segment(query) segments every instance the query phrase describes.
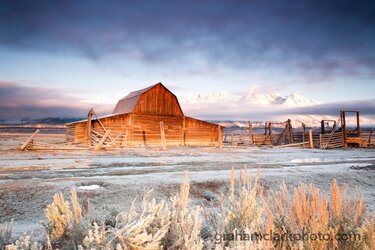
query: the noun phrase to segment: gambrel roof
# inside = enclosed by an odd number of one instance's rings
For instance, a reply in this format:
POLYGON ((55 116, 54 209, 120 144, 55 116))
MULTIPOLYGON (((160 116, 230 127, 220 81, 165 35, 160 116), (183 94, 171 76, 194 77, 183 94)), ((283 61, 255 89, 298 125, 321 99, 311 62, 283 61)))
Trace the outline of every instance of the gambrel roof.
POLYGON ((126 96, 123 98, 119 100, 112 113, 113 114, 125 114, 129 113, 134 112, 134 111, 142 96, 153 89, 159 86, 160 86, 167 92, 171 94, 176 101, 178 108, 183 116, 183 113, 179 103, 176 96, 170 91, 161 83, 160 82, 156 84, 140 90, 134 91, 130 93, 126 96))
MULTIPOLYGON (((108 115, 100 117, 100 119, 135 112, 139 114, 143 112, 149 114, 150 112, 145 112, 145 109, 149 108, 149 106, 152 106, 153 112, 158 114, 162 113, 163 109, 167 108, 168 110, 167 115, 184 115, 181 108, 177 98, 173 93, 166 88, 161 82, 140 90, 134 91, 130 93, 126 96, 119 100, 112 113, 108 115), (151 97, 152 98, 142 98, 143 97, 151 97), (157 93, 155 96, 155 92, 157 93)), ((87 121, 87 119, 83 120, 69 123, 66 125, 87 121)), ((96 120, 96 118, 92 116, 92 120, 96 120)))
POLYGON ((142 95, 143 94, 152 88, 159 84, 159 83, 140 90, 134 91, 130 93, 126 96, 118 101, 117 105, 116 105, 114 110, 113 110, 112 114, 123 114, 132 112, 139 100, 142 95))

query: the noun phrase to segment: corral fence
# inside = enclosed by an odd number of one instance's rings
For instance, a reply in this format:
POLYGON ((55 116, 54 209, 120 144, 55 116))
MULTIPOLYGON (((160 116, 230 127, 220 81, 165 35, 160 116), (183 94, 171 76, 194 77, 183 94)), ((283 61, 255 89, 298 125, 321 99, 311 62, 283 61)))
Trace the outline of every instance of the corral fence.
POLYGON ((358 138, 358 133, 354 133, 356 134, 352 136, 350 132, 346 132, 346 139, 343 131, 335 131, 334 133, 328 134, 320 134, 319 144, 319 148, 326 149, 338 148, 347 147, 346 142, 355 143, 356 143, 358 147, 365 147, 363 148, 371 147, 375 147, 375 135, 374 131, 370 130, 360 130, 359 136, 358 138))
POLYGON ((235 146, 245 145, 272 146, 302 146, 311 147, 311 143, 314 147, 319 147, 319 128, 306 127, 303 123, 299 128, 293 128, 290 120, 282 122, 277 122, 273 121, 265 122, 249 122, 247 127, 228 128, 224 132, 224 144, 235 146))
POLYGON ((375 147, 375 132, 372 130, 361 130, 361 137, 363 140, 363 144, 366 144, 367 147, 375 147))

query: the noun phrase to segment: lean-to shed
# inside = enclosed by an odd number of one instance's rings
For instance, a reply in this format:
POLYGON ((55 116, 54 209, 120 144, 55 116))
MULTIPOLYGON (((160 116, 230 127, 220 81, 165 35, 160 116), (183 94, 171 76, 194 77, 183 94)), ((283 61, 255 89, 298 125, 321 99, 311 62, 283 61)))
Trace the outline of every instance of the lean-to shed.
POLYGON ((92 146, 99 142, 105 133, 109 130, 109 137, 108 141, 115 141, 115 146, 146 146, 161 145, 161 121, 164 126, 165 141, 167 145, 217 145, 221 143, 222 139, 222 126, 185 116, 178 101, 177 97, 162 84, 159 83, 147 88, 132 92, 120 100, 119 100, 112 113, 107 116, 96 118, 89 115, 88 119, 76 122, 66 124, 66 131, 67 141, 73 143, 85 143, 90 146, 92 146))

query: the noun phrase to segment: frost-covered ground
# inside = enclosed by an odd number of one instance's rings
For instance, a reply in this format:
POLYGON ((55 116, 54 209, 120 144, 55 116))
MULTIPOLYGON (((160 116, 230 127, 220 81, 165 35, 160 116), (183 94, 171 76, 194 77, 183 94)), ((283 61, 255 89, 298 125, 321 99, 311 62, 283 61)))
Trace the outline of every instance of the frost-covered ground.
MULTIPOLYGON (((351 191, 358 190, 363 194, 369 210, 375 210, 375 169, 375 149, 321 150, 313 149, 241 147, 208 148, 183 147, 169 148, 166 152, 156 148, 125 149, 118 151, 103 151, 99 152, 87 151, 21 152, 14 149, 28 136, 22 135, 0 134, 0 223, 11 219, 15 220, 15 232, 33 231, 42 232, 42 228, 39 222, 43 217, 43 210, 50 202, 54 193, 60 191, 67 195, 71 187, 76 186, 80 197, 89 199, 99 218, 106 219, 112 211, 126 210, 133 199, 152 188, 158 198, 167 198, 175 193, 187 172, 193 187, 191 191, 194 201, 207 203, 221 192, 226 192, 230 168, 242 169, 245 165, 254 176, 259 167, 262 182, 266 189, 278 187, 283 180, 289 186, 296 185, 300 182, 313 183, 324 192, 329 192, 332 179, 336 178, 340 184, 347 183, 351 191), (367 170, 360 169, 365 166, 367 170)), ((44 141, 53 141, 58 139, 49 135, 41 135, 44 141)), ((56 137, 61 141, 65 137, 61 135, 56 137)))

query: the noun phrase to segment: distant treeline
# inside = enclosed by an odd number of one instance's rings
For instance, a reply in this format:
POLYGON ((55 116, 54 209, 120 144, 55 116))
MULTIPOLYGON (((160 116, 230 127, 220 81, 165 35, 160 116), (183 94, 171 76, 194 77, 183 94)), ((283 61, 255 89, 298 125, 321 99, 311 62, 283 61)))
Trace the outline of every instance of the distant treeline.
POLYGON ((20 120, 14 121, 15 120, 10 121, 5 119, 1 119, 0 117, 0 124, 16 125, 35 124, 39 124, 58 125, 63 125, 63 124, 77 121, 85 119, 86 118, 70 118, 64 117, 66 118, 56 117, 49 117, 47 118, 34 119, 30 118, 24 118, 20 120))
POLYGON ((31 126, 25 127, 13 125, 9 126, 0 127, 0 132, 5 133, 31 133, 35 132, 35 130, 39 129, 41 134, 65 134, 66 130, 64 127, 42 127, 42 128, 38 126, 33 127, 31 126))
POLYGON ((21 123, 34 124, 51 124, 55 125, 64 124, 66 123, 78 121, 83 119, 85 118, 68 118, 52 117, 48 117, 50 118, 32 119, 25 118, 21 120, 21 123))

